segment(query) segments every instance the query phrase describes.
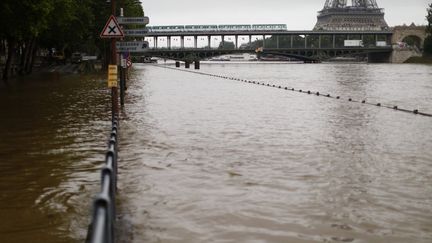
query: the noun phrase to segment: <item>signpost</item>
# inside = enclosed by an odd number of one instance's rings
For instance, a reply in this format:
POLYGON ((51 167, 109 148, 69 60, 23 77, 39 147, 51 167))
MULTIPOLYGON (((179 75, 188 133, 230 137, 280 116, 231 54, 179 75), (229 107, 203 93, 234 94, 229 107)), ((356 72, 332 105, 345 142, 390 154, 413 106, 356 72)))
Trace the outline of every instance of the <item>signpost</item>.
POLYGON ((118 17, 117 19, 119 24, 125 24, 123 25, 132 24, 141 25, 145 25, 149 24, 149 18, 145 16, 143 17, 118 17))
POLYGON ((144 52, 148 49, 149 45, 150 44, 146 41, 136 41, 132 42, 116 42, 117 52, 135 52, 133 53, 140 52, 144 52))
POLYGON ((146 28, 142 28, 144 29, 132 29, 124 30, 124 32, 126 36, 135 37, 141 37, 147 34, 150 31, 146 28))
MULTIPOLYGON (((126 80, 127 68, 132 67, 132 62, 130 58, 130 52, 143 52, 147 50, 149 45, 147 41, 133 41, 128 42, 126 41, 124 42, 117 42, 114 47, 117 53, 123 53, 123 55, 120 55, 121 59, 120 77, 120 104, 124 107, 124 101, 126 86, 126 80), (127 52, 127 59, 125 57, 127 52)), ((146 25, 150 22, 148 17, 124 17, 123 13, 123 9, 121 7, 120 12, 120 17, 114 18, 114 23, 107 24, 108 26, 106 31, 104 28, 103 34, 106 35, 110 34, 110 31, 120 30, 122 37, 126 36, 129 37, 139 37, 144 35, 148 32, 148 28, 123 30, 119 25, 146 25)), ((103 36, 101 33, 101 37, 103 36)))

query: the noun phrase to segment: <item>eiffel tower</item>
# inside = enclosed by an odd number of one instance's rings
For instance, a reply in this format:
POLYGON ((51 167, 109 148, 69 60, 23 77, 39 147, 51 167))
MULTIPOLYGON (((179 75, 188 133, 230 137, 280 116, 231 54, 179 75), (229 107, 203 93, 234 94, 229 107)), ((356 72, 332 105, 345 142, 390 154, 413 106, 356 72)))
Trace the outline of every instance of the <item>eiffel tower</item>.
POLYGON ((388 30, 389 28, 384 18, 384 9, 378 7, 376 0, 350 0, 348 5, 348 0, 326 0, 323 10, 318 12, 318 20, 313 30, 336 31, 377 31, 388 30))

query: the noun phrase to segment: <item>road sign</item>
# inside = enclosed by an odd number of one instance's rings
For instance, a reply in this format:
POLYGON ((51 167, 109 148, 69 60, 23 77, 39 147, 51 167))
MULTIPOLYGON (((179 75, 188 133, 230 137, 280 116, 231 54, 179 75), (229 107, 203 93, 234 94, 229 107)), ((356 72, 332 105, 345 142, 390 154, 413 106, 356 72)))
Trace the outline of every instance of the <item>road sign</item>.
POLYGON ((124 37, 124 34, 118 23, 116 19, 113 15, 111 15, 106 24, 101 34, 100 35, 101 38, 120 38, 124 37))
POLYGON ((117 65, 109 65, 108 70, 108 86, 109 88, 118 87, 118 75, 117 65))
POLYGON ((134 29, 124 30, 124 32, 126 36, 137 37, 145 36, 149 31, 147 28, 142 28, 144 29, 134 29))
POLYGON ((116 45, 117 52, 144 52, 148 50, 149 44, 147 41, 137 41, 133 42, 117 42, 116 45))
POLYGON ((127 68, 133 67, 132 66, 132 59, 131 61, 130 56, 127 60, 126 58, 126 64, 127 68))
POLYGON ((121 24, 127 25, 128 24, 133 24, 144 25, 149 24, 149 18, 145 16, 146 17, 117 17, 118 23, 121 24))

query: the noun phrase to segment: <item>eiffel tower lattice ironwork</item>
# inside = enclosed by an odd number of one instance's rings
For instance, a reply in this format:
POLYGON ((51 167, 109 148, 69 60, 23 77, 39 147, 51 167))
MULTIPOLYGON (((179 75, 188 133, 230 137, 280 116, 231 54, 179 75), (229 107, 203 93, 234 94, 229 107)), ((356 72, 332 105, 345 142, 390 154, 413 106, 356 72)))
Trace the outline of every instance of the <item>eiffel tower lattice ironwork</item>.
MULTIPOLYGON (((375 0, 352 0, 351 3, 351 7, 358 8, 378 8, 378 6, 375 0)), ((348 1, 346 0, 326 0, 326 2, 324 8, 324 9, 335 8, 344 8, 348 6, 348 1)))
POLYGON ((384 10, 378 6, 376 0, 326 0, 323 10, 319 11, 318 20, 314 30, 329 30, 333 31, 341 30, 372 31, 386 30, 389 28, 384 18, 384 10))

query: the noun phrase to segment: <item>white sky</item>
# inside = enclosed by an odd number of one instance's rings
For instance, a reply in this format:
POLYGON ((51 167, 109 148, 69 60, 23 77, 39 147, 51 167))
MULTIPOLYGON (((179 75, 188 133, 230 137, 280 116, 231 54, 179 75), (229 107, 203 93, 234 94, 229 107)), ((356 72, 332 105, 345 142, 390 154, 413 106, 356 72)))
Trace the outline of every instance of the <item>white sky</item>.
MULTIPOLYGON (((307 30, 312 29, 316 22, 317 12, 323 8, 325 0, 220 0, 216 1, 202 0, 141 0, 143 4, 145 15, 150 17, 150 25, 178 25, 193 24, 197 25, 206 24, 263 24, 267 23, 280 24, 287 24, 289 30, 307 30)), ((390 26, 415 23, 416 25, 425 24, 426 9, 428 5, 432 0, 377 0, 378 4, 381 8, 385 8, 386 17, 385 18, 390 26)))

